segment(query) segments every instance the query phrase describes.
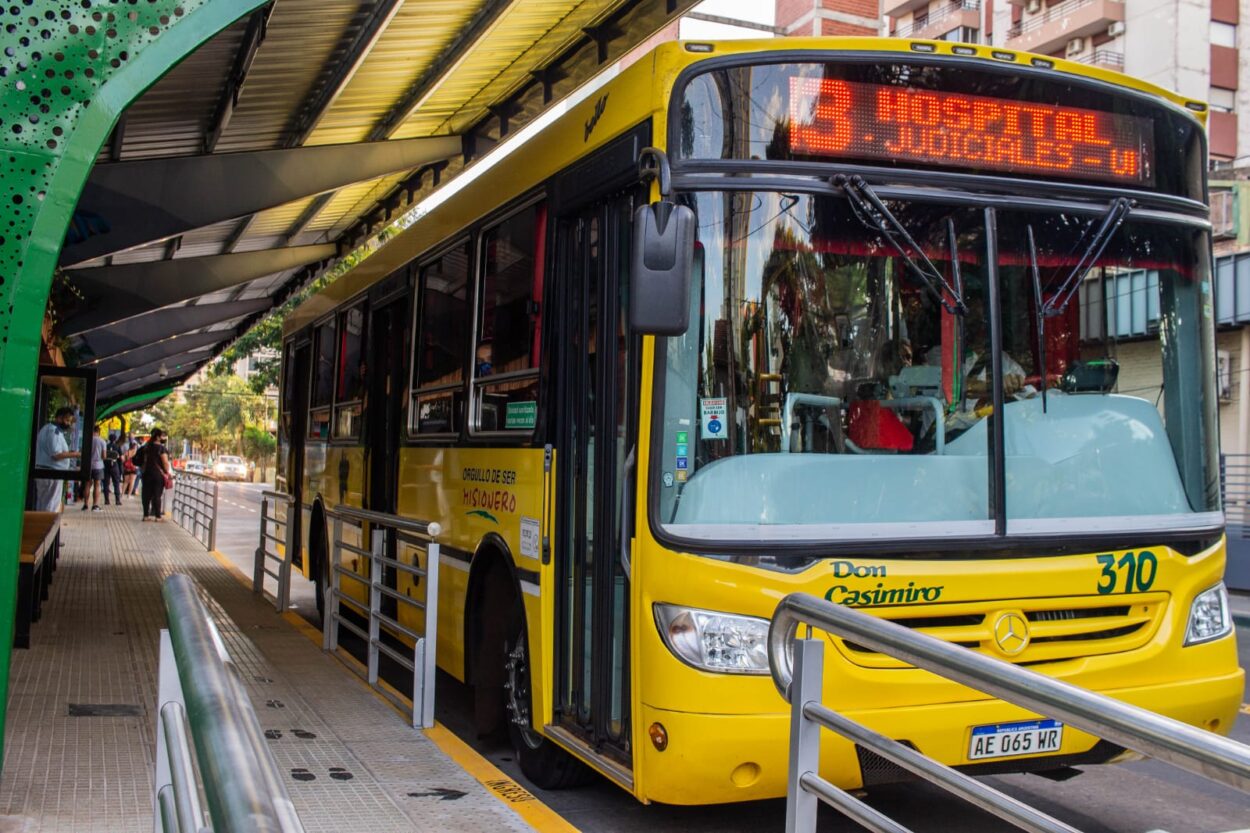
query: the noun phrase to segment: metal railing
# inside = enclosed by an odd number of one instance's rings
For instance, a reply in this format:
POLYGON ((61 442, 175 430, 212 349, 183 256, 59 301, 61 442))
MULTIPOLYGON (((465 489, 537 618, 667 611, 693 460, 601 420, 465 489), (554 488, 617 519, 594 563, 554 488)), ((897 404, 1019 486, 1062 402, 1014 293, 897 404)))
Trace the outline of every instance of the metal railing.
POLYGON ((218 501, 218 482, 213 478, 183 471, 175 474, 171 513, 175 521, 210 550, 215 550, 218 501))
POLYGON ((905 26, 901 26, 892 35, 901 38, 910 37, 927 30, 932 25, 937 23, 962 11, 975 11, 980 9, 980 0, 954 0, 954 1, 932 12, 925 17, 917 19, 913 15, 913 21, 905 26))
POLYGON ((339 629, 343 627, 367 643, 366 678, 370 685, 403 708, 404 704, 388 688, 379 685, 379 659, 383 654, 413 674, 412 725, 427 728, 434 726, 434 700, 439 562, 439 544, 434 540, 441 532, 440 524, 406 519, 398 516, 340 505, 327 514, 332 525, 329 582, 326 592, 323 649, 334 653, 339 647, 339 629), (400 623, 400 605, 415 609, 422 615, 423 633, 419 633, 400 623), (369 589, 367 604, 342 592, 342 578, 361 583, 369 589), (398 590, 398 574, 412 576, 414 585, 423 585, 422 601, 398 590), (341 564, 344 551, 366 561, 359 571, 350 570, 341 564), (394 646, 401 637, 413 641, 413 653, 408 656, 394 646), (353 611, 368 624, 363 628, 342 613, 340 603, 353 611), (358 529, 357 544, 343 539, 344 526, 358 529), (400 545, 412 553, 411 564, 398 558, 400 545), (419 554, 425 553, 425 568, 418 567, 419 554), (367 534, 373 544, 367 549, 362 545, 367 534), (384 600, 392 600, 390 611, 384 610, 384 600))
POLYGON ((253 593, 264 596, 264 582, 266 575, 277 581, 274 597, 277 612, 282 613, 289 607, 291 569, 295 551, 294 540, 295 524, 292 517, 293 498, 285 493, 267 490, 262 492, 259 531, 259 542, 254 554, 253 593), (281 503, 287 509, 283 517, 278 516, 278 507, 281 503), (270 569, 269 562, 276 562, 276 571, 270 569))
POLYGON ((1130 750, 1152 757, 1238 789, 1250 791, 1250 747, 1180 722, 850 608, 798 592, 785 597, 778 606, 769 631, 769 659, 774 682, 791 707, 790 752, 786 833, 815 831, 817 801, 822 801, 871 830, 907 833, 907 829, 855 797, 819 777, 820 729, 824 727, 1026 831, 1074 833, 1074 828, 927 756, 915 749, 843 717, 822 704, 823 642, 810 636, 811 626, 1086 732, 1130 750), (809 626, 808 638, 795 639, 800 623, 809 626))
POLYGON ((174 575, 165 580, 162 590, 169 628, 161 631, 154 820, 155 833, 198 833, 207 829, 220 833, 302 833, 303 829, 280 772, 265 742, 258 719, 222 639, 200 599, 197 584, 187 575, 174 575), (202 788, 212 826, 207 825, 199 795, 202 788))
MULTIPOLYGON (((1064 0, 1064 2, 1049 7, 1043 12, 1009 27, 1007 31, 1008 39, 1015 38, 1039 28, 1050 22, 1059 21, 1077 10, 1100 0, 1064 0)), ((1121 0, 1112 0, 1117 3, 1121 0)))
POLYGON ((1118 69, 1122 69, 1124 65, 1124 58, 1122 54, 1113 50, 1103 49, 1095 49, 1094 51, 1086 55, 1072 59, 1076 62, 1084 64, 1108 67, 1118 69))

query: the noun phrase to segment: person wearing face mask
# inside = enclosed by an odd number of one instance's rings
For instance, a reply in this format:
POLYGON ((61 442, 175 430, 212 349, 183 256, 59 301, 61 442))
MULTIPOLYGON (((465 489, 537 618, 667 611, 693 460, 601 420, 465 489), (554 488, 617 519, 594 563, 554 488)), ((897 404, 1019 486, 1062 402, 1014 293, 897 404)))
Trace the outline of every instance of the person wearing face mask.
MULTIPOLYGON (((52 421, 41 428, 36 439, 36 467, 68 470, 73 467, 73 461, 81 455, 80 451, 70 449, 67 437, 76 419, 74 411, 71 407, 61 407, 56 412, 52 421)), ((62 504, 63 481, 56 479, 36 479, 35 511, 61 512, 62 504)))

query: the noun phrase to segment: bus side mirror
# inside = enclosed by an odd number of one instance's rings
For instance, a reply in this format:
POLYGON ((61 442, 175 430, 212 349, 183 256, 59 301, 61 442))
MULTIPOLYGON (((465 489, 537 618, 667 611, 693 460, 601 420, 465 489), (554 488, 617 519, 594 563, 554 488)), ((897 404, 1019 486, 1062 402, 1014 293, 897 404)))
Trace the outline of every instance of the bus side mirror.
POLYGON ((682 336, 689 328, 690 290, 693 264, 696 217, 691 208, 668 201, 639 206, 634 215, 634 235, 632 244, 630 280, 632 284, 630 303, 630 326, 635 333, 668 336, 682 336))

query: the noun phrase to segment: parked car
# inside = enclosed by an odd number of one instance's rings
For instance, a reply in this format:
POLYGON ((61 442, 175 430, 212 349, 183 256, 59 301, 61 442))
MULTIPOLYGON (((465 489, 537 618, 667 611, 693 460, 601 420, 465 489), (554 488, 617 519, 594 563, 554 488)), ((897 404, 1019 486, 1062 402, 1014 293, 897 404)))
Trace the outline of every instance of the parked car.
POLYGON ((246 481, 248 477, 248 468, 246 463, 241 457, 229 455, 223 455, 218 457, 212 468, 212 474, 220 480, 231 480, 246 481))
POLYGON ((194 460, 186 460, 183 468, 187 473, 196 474, 207 474, 207 467, 202 461, 194 460))

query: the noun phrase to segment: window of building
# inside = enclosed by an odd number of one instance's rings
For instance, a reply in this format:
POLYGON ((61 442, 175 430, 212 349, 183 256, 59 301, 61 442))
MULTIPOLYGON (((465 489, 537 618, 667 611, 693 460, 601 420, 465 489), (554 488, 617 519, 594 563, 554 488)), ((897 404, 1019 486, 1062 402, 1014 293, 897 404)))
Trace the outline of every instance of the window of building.
POLYGON ((1237 91, 1213 86, 1209 88, 1208 103, 1213 110, 1217 110, 1225 112, 1230 112, 1235 108, 1237 91))
POLYGON ((936 39, 940 40, 972 44, 979 43, 978 29, 960 26, 941 35, 936 39))
POLYGON ((1212 233, 1218 238, 1236 237, 1237 204, 1235 191, 1228 189, 1213 189, 1210 194, 1212 233))
POLYGON ((315 359, 310 402, 309 437, 313 439, 325 439, 329 438, 330 408, 333 398, 335 373, 336 322, 333 318, 316 328, 314 336, 314 351, 315 359))
POLYGON ((1210 21, 1210 41, 1212 46, 1220 46, 1232 48, 1236 48, 1237 44, 1237 25, 1217 21, 1210 21))
POLYGON ((364 394, 365 366, 364 340, 365 318, 363 306, 356 306, 339 314, 339 330, 340 346, 336 387, 334 437, 339 439, 359 437, 364 394))
POLYGON ((410 412, 410 429, 413 434, 437 435, 458 433, 462 422, 464 369, 469 343, 468 287, 471 259, 469 241, 459 244, 434 261, 421 267, 412 381, 413 391, 410 412))
POLYGON ((474 427, 481 432, 513 431, 530 434, 536 425, 540 350, 540 308, 542 292, 542 243, 545 232, 545 205, 535 205, 523 209, 484 233, 481 242, 482 281, 479 296, 473 372, 475 418, 474 427))

